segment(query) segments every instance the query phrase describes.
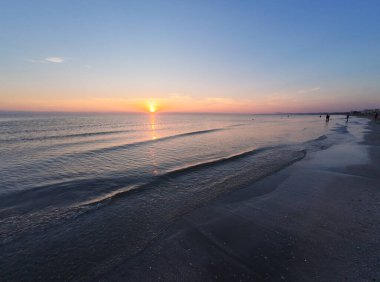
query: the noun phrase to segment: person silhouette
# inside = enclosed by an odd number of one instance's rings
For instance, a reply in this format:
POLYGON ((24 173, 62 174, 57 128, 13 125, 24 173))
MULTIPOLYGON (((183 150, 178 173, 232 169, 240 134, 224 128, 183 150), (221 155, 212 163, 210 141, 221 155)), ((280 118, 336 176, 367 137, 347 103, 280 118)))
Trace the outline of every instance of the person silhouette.
POLYGON ((326 122, 329 122, 330 116, 329 114, 326 114, 326 122))
POLYGON ((351 113, 347 113, 346 118, 346 122, 348 122, 350 114, 351 113))

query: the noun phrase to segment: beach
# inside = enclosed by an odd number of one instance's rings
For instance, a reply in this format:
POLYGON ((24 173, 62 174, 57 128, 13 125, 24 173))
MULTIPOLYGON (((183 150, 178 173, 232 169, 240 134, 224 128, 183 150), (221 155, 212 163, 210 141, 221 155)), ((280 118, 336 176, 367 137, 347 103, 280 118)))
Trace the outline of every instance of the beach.
POLYGON ((103 277, 103 281, 260 281, 378 281, 380 277, 380 146, 380 126, 371 122, 363 139, 358 136, 347 142, 343 141, 324 150, 310 153, 302 160, 274 174, 244 188, 225 195, 188 214, 169 228, 143 251, 103 277))
POLYGON ((83 0, 49 1, 1 1, 0 25, 0 281, 12 282, 175 281, 191 282, 226 281, 351 281, 380 281, 380 84, 380 1, 215 1, 89 1, 83 0))
POLYGON ((367 119, 352 117, 347 124, 343 116, 335 116, 327 123, 315 115, 284 117, 280 115, 257 117, 253 123, 247 116, 170 116, 156 117, 156 123, 145 123, 144 116, 49 116, 8 119, 1 124, 11 133, 1 140, 3 147, 2 188, 0 195, 0 274, 5 281, 220 281, 342 281, 372 281, 379 278, 379 184, 380 134, 379 125, 368 123, 367 119), (29 125, 40 124, 29 133, 29 125))

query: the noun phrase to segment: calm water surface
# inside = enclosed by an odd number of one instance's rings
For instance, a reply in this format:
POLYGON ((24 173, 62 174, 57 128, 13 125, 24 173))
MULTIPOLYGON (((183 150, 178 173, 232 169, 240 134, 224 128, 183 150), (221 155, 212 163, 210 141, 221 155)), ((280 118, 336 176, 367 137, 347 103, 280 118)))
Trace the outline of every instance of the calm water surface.
POLYGON ((327 130, 319 117, 313 116, 261 116, 227 115, 142 115, 65 115, 38 114, 21 116, 4 115, 0 116, 0 128, 2 133, 0 137, 0 195, 63 182, 95 179, 117 179, 121 177, 129 182, 135 184, 180 168, 231 156, 255 149, 277 145, 297 143, 319 137, 327 130))

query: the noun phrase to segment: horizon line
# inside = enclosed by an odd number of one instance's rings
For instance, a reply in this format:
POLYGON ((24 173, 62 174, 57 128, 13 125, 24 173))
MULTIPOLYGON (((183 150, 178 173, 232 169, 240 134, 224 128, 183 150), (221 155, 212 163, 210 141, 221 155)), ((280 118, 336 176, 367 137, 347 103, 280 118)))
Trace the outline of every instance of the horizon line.
POLYGON ((374 108, 372 109, 366 109, 345 111, 339 110, 330 111, 302 112, 266 112, 262 113, 246 112, 199 112, 193 111, 195 112, 191 112, 185 111, 187 112, 163 111, 158 111, 154 113, 149 112, 137 111, 77 111, 47 111, 41 110, 43 111, 33 110, 0 110, 0 113, 32 113, 39 114, 37 113, 46 114, 50 114, 54 113, 59 114, 146 114, 150 115, 155 114, 229 114, 252 115, 279 115, 284 114, 282 115, 295 114, 311 114, 342 113, 353 112, 355 111, 374 110, 379 108, 374 108))

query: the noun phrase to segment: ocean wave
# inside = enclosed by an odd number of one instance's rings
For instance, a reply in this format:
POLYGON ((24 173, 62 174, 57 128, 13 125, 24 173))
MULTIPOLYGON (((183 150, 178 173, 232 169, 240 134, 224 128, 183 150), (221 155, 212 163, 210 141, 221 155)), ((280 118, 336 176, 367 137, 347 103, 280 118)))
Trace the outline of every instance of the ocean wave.
MULTIPOLYGON (((4 208, 16 205, 22 202, 28 202, 35 208, 41 208, 41 205, 44 205, 43 199, 49 199, 49 203, 45 203, 49 205, 55 202, 54 198, 58 197, 56 202, 61 204, 65 203, 61 193, 67 193, 66 197, 70 198, 74 197, 79 201, 84 200, 79 197, 86 191, 92 194, 105 192, 112 189, 117 190, 126 186, 126 189, 109 193, 101 197, 101 199, 111 198, 118 195, 134 190, 138 188, 141 189, 159 182, 164 179, 199 169, 214 166, 226 162, 238 159, 271 148, 269 147, 247 151, 226 157, 219 158, 178 168, 164 173, 160 175, 147 178, 147 183, 140 183, 140 185, 134 185, 139 182, 139 178, 134 178, 129 176, 123 177, 113 177, 111 174, 109 177, 80 179, 55 183, 36 187, 32 189, 13 193, 8 196, 3 196, 1 201, 0 208, 4 208), (55 194, 57 190, 62 192, 55 194)), ((84 195, 86 197, 92 195, 84 195)))
POLYGON ((178 138, 204 134, 216 132, 221 131, 226 129, 224 128, 215 128, 217 129, 212 129, 196 131, 189 132, 173 135, 168 136, 160 138, 147 140, 140 141, 109 147, 96 149, 94 150, 84 152, 84 154, 101 153, 126 149, 132 147, 140 146, 142 145, 161 142, 178 138))
POLYGON ((37 141, 52 140, 57 139, 76 138, 85 137, 98 136, 105 135, 118 134, 123 133, 132 132, 132 130, 120 130, 116 131, 105 131, 95 132, 79 133, 75 134, 57 135, 49 136, 29 137, 25 137, 13 138, 2 140, 0 138, 0 143, 4 143, 22 141, 37 141))
POLYGON ((125 194, 133 192, 140 192, 144 189, 148 188, 168 179, 184 174, 196 171, 205 168, 207 168, 231 161, 238 160, 239 158, 243 158, 275 147, 268 147, 264 148, 255 149, 226 157, 219 158, 203 162, 192 164, 187 166, 174 169, 157 176, 151 181, 142 185, 130 187, 119 191, 115 191, 109 194, 105 195, 101 197, 81 204, 88 205, 98 204, 101 202, 113 199, 124 195, 125 194))
MULTIPOLYGON (((122 196, 128 193, 134 193, 138 191, 142 191, 169 179, 194 172, 231 163, 246 158, 262 153, 268 153, 273 154, 272 159, 276 159, 276 152, 283 150, 306 153, 308 150, 313 151, 323 149, 327 147, 320 142, 327 138, 324 134, 316 139, 310 140, 293 147, 287 145, 271 146, 258 148, 223 157, 213 159, 202 162, 190 164, 183 167, 178 167, 155 176, 145 176, 144 181, 139 177, 125 176, 119 177, 112 175, 99 178, 87 178, 61 182, 35 187, 28 190, 16 192, 2 196, 1 200, 0 209, 4 209, 27 202, 30 208, 40 208, 46 205, 58 204, 65 205, 73 199, 82 205, 89 205, 98 204, 104 201, 108 201, 122 196)), ((217 129, 211 130, 199 131, 194 134, 216 131, 217 129)), ((184 133, 185 136, 190 135, 195 133, 184 133)), ((264 160, 263 166, 266 166, 264 160)))
POLYGON ((35 187, 28 190, 16 192, 1 197, 0 214, 5 210, 11 207, 27 204, 23 207, 31 210, 38 209, 51 205, 60 206, 69 204, 73 199, 81 205, 92 205, 111 200, 129 193, 141 192, 170 178, 178 177, 178 176, 230 162, 262 152, 282 147, 283 146, 269 147, 258 148, 225 157, 218 158, 173 169, 156 176, 145 177, 145 181, 138 177, 125 176, 119 177, 112 176, 97 178, 87 178, 61 182, 35 187))
POLYGON ((242 123, 238 124, 234 124, 227 127, 238 127, 246 125, 248 125, 248 123, 242 123))
MULTIPOLYGON (((105 203, 109 203, 119 198, 124 197, 133 193, 141 193, 164 182, 177 177, 202 170, 207 169, 231 162, 239 160, 244 158, 253 156, 262 152, 275 152, 276 149, 285 149, 286 146, 276 146, 272 147, 265 147, 251 150, 247 151, 237 154, 226 157, 211 160, 182 167, 169 171, 154 178, 153 180, 141 185, 136 185, 132 187, 127 187, 124 189, 118 191, 114 191, 110 193, 94 199, 84 202, 79 205, 83 206, 92 206, 96 205, 97 207, 101 206, 105 203)), ((295 158, 291 158, 285 165, 278 168, 272 171, 268 171, 269 174, 274 172, 283 167, 301 159, 306 155, 306 150, 296 150, 292 151, 297 155, 295 158)))

